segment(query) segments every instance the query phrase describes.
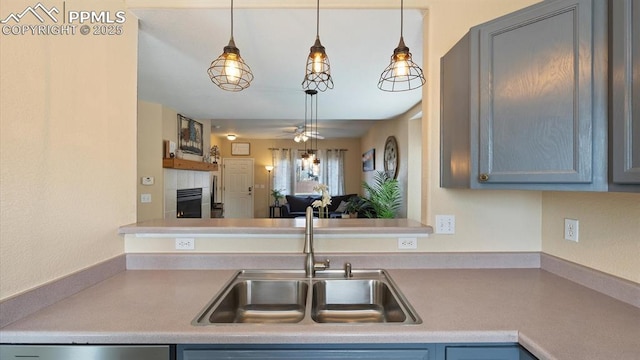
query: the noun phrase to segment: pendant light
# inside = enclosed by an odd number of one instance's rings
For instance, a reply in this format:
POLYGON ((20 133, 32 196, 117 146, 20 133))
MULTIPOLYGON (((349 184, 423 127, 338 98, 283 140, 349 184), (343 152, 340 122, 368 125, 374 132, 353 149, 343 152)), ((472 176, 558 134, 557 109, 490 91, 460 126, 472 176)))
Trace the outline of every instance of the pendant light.
MULTIPOLYGON (((315 133, 313 127, 312 128, 312 132, 315 136, 315 143, 314 158, 313 162, 314 166, 314 173, 317 175, 320 162, 319 156, 318 139, 318 98, 316 95, 315 108, 315 133)), ((312 97, 312 109, 313 107, 313 95, 312 97)), ((312 120, 313 122, 313 118, 312 116, 312 120)))
POLYGON ((305 76, 302 85, 303 89, 308 90, 314 90, 323 91, 333 88, 333 81, 331 77, 329 60, 325 51, 325 47, 321 44, 319 36, 319 0, 317 0, 317 33, 315 43, 311 46, 309 56, 307 60, 305 76))
MULTIPOLYGON (((315 151, 313 148, 313 96, 318 94, 318 90, 305 90, 304 105, 304 133, 308 134, 307 140, 310 136, 312 140, 308 142, 310 147, 311 148, 307 149, 307 143, 305 140, 304 147, 304 153, 302 153, 302 169, 304 170, 311 164, 315 163, 315 151), (310 118, 309 125, 312 130, 307 130, 307 118, 310 118)), ((317 99, 316 102, 317 105, 317 99)))
POLYGON ((424 85, 426 81, 424 77, 422 69, 418 65, 412 61, 412 56, 404 42, 403 35, 403 0, 401 0, 401 34, 399 44, 394 50, 389 66, 382 72, 380 79, 378 83, 378 88, 384 91, 394 92, 398 92, 416 89, 424 85))
POLYGON ((228 45, 223 48, 223 53, 211 63, 208 72, 211 81, 223 90, 237 92, 249 87, 253 77, 251 70, 241 57, 239 49, 235 45, 233 34, 233 0, 231 0, 231 36, 228 45))

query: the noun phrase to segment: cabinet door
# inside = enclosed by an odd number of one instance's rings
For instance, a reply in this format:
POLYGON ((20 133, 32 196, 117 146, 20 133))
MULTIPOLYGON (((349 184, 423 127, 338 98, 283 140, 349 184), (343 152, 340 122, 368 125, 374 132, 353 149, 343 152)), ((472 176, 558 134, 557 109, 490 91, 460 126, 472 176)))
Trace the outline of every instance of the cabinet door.
POLYGON ((640 2, 631 0, 612 0, 611 5, 612 17, 611 28, 611 80, 612 96, 611 100, 612 144, 612 182, 616 184, 640 184, 640 2))
POLYGON ((541 3, 502 17, 472 29, 478 36, 479 52, 476 71, 478 87, 471 89, 471 104, 478 103, 479 107, 471 107, 471 131, 479 131, 478 156, 471 159, 477 162, 478 179, 472 179, 472 187, 482 188, 484 184, 590 184, 597 182, 604 187, 606 182, 606 93, 606 6, 591 0, 560 0, 541 3), (598 15, 593 17, 595 5, 598 15))
POLYGON ((339 360, 358 359, 387 360, 391 359, 398 360, 429 360, 427 350, 355 350, 345 349, 343 350, 195 350, 185 351, 183 354, 183 360, 212 360, 221 359, 270 360, 293 359, 320 360, 339 360))
POLYGON ((461 347, 454 346, 445 348, 445 360, 536 360, 529 353, 523 350, 518 346, 467 346, 461 347))

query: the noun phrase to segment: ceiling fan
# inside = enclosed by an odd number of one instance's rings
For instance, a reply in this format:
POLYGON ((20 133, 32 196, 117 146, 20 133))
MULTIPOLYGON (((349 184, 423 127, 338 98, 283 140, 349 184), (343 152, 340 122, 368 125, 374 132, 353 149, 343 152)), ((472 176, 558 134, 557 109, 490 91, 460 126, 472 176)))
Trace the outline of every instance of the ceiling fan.
POLYGON ((292 130, 285 130, 285 133, 292 135, 295 142, 305 142, 311 138, 324 139, 324 137, 319 134, 318 131, 309 129, 305 130, 305 127, 302 125, 298 126, 292 130))

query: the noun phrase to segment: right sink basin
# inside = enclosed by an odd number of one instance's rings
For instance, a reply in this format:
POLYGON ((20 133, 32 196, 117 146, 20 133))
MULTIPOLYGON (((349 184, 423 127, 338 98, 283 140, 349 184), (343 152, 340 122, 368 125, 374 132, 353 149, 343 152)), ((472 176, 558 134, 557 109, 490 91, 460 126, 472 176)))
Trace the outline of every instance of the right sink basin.
POLYGON ((311 316, 314 321, 320 323, 387 323, 403 323, 407 321, 407 315, 398 301, 397 296, 387 283, 377 279, 347 279, 343 280, 321 280, 314 283, 311 316))

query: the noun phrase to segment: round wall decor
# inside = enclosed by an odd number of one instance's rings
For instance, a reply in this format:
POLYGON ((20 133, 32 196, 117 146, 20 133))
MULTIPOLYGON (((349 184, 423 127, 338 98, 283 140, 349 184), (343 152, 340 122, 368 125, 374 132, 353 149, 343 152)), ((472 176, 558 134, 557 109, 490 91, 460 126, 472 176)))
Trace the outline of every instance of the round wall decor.
POLYGON ((398 145, 395 136, 389 136, 386 140, 384 150, 384 170, 388 177, 394 179, 397 177, 399 160, 398 149, 398 145))

